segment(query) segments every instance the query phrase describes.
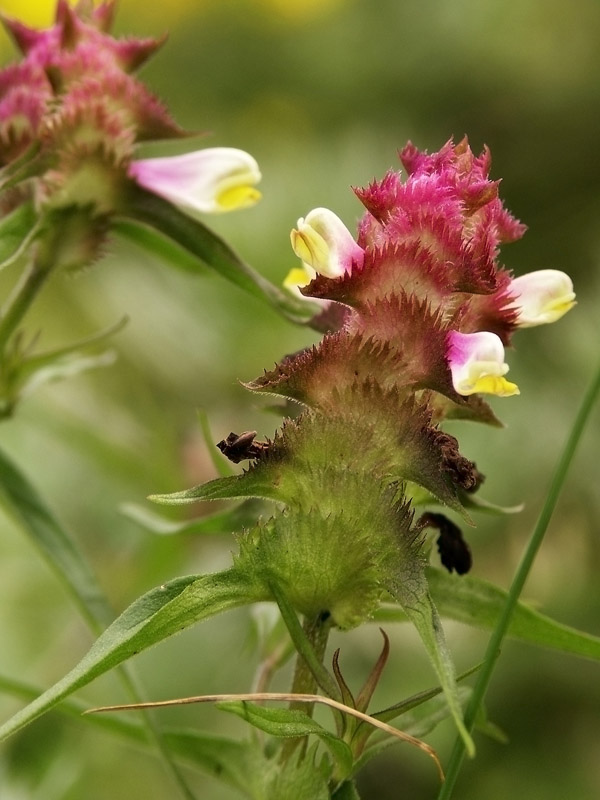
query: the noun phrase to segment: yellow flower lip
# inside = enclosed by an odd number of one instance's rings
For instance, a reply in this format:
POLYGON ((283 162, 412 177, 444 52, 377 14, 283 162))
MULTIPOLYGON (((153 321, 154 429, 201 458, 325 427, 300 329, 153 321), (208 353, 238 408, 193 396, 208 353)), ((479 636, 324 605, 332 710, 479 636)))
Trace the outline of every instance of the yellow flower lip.
POLYGON ((447 342, 447 360, 451 373, 453 386, 458 395, 467 396, 478 393, 493 394, 500 397, 508 397, 520 394, 518 386, 503 378, 510 368, 504 361, 504 348, 500 339, 495 333, 484 331, 466 334, 455 331, 449 331, 447 342))
POLYGON ((507 397, 519 395, 520 391, 517 385, 508 381, 504 377, 497 375, 484 374, 477 378, 469 389, 465 389, 460 393, 466 396, 477 393, 483 393, 492 394, 501 397, 507 397))
POLYGON ((305 267, 297 267, 291 269, 284 280, 283 284, 285 288, 291 291, 295 291, 300 288, 309 284, 315 276, 309 273, 305 267))
POLYGON ((249 207, 253 206, 261 199, 262 195, 260 191, 254 187, 249 185, 243 185, 239 186, 233 186, 225 189, 217 195, 216 200, 217 205, 220 206, 223 211, 227 211, 249 207))

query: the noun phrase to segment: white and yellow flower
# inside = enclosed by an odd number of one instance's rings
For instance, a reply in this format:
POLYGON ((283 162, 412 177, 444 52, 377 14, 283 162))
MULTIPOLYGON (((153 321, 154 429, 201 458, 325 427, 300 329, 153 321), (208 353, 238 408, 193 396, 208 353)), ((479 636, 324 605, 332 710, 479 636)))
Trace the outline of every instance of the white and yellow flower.
POLYGON ((307 275, 321 274, 329 278, 338 278, 352 269, 353 265, 362 265, 364 258, 364 251, 355 241, 349 230, 335 213, 325 208, 315 208, 307 216, 298 220, 297 227, 292 230, 290 236, 292 247, 295 253, 301 260, 307 275))
POLYGON ((504 347, 499 337, 495 333, 484 331, 466 334, 455 331, 450 331, 447 338, 447 360, 452 376, 452 382, 455 390, 459 395, 467 396, 477 393, 486 393, 504 397, 520 394, 517 385, 506 380, 503 376, 510 370, 504 359, 504 347))
POLYGON ((566 273, 557 270, 547 269, 535 271, 513 279, 509 287, 510 292, 514 299, 509 308, 515 308, 518 314, 517 323, 519 327, 530 327, 555 322, 570 310, 576 303, 572 280, 566 273))

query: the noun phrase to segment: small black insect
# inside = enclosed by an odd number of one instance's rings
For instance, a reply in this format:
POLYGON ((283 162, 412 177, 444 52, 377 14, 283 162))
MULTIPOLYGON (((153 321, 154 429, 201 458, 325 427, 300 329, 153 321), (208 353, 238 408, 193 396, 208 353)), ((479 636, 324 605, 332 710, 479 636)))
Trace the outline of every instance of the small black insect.
POLYGON ((264 442, 254 442, 257 431, 247 431, 238 435, 232 432, 225 439, 220 441, 216 445, 227 458, 234 463, 238 463, 246 459, 254 459, 259 458, 265 453, 268 448, 268 443, 264 442))
POLYGON ((424 527, 431 527, 440 531, 437 541, 437 547, 443 566, 450 572, 455 571, 460 575, 466 574, 472 566, 472 558, 470 549, 463 537, 462 531, 458 526, 441 514, 429 512, 422 515, 420 521, 424 527))

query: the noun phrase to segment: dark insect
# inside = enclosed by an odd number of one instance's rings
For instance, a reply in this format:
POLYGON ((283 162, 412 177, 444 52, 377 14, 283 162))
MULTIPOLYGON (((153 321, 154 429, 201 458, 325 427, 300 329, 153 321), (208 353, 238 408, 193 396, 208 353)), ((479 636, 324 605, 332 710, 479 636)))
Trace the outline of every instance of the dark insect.
POLYGON ((450 572, 455 571, 460 575, 466 574, 472 566, 472 558, 470 549, 463 537, 462 531, 458 526, 441 514, 429 512, 422 515, 420 521, 423 527, 431 527, 440 531, 437 541, 437 547, 443 566, 450 572))
POLYGON ((227 458, 234 463, 238 463, 246 459, 254 459, 259 458, 268 450, 268 443, 264 442, 254 442, 257 431, 247 431, 238 435, 232 432, 225 439, 220 441, 216 445, 227 458))

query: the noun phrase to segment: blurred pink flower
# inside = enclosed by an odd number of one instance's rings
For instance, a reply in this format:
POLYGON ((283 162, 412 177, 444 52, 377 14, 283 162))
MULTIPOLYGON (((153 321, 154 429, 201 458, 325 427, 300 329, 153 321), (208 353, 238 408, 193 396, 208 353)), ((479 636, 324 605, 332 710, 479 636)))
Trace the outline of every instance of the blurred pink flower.
POLYGON ((233 148, 218 147, 201 150, 173 157, 155 158, 133 161, 129 166, 128 173, 140 186, 161 196, 190 214, 224 212, 253 205, 260 199, 260 193, 255 187, 262 177, 259 168, 254 158, 244 151, 233 148))

